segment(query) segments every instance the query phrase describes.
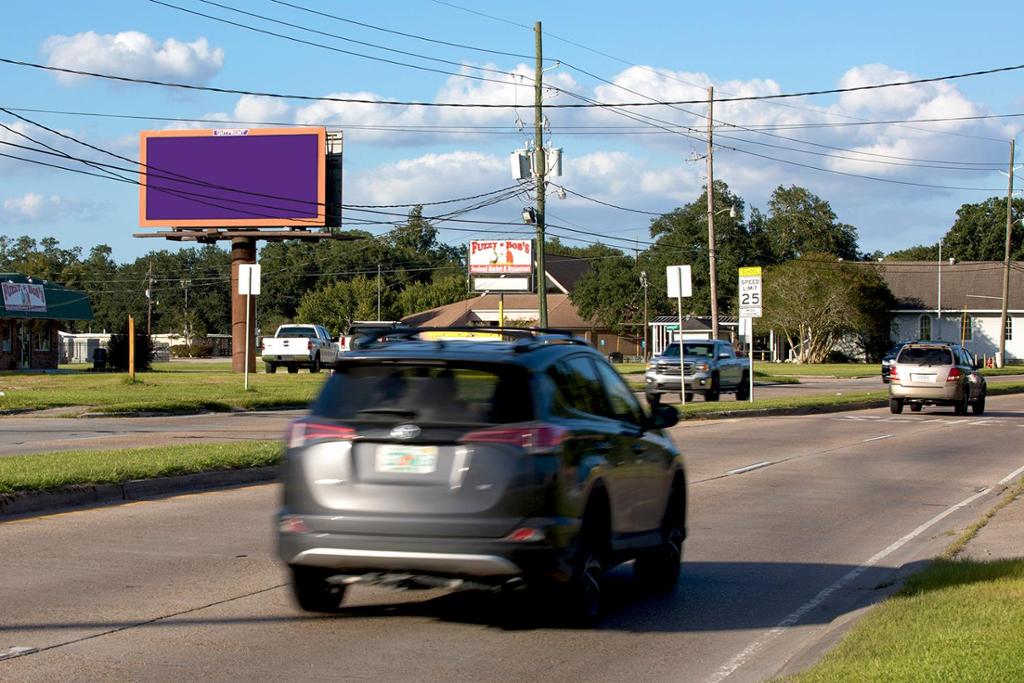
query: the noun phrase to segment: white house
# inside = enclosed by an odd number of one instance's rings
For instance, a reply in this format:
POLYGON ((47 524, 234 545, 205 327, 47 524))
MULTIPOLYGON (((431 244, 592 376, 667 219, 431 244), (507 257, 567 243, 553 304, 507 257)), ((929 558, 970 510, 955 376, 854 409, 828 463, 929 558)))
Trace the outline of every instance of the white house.
MULTIPOLYGON (((893 340, 929 339, 962 342, 971 353, 981 358, 994 357, 999 346, 999 325, 1002 302, 1003 263, 999 261, 965 262, 947 261, 887 261, 875 264, 897 301, 893 314, 893 340)), ((1024 360, 1024 262, 1011 262, 1006 331, 1006 362, 1024 360)))

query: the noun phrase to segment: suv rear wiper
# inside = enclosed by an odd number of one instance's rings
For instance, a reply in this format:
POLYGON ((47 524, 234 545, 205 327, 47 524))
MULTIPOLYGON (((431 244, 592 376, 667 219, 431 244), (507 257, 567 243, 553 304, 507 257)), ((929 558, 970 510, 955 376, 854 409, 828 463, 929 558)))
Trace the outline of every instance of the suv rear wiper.
POLYGON ((368 414, 393 415, 409 417, 415 417, 419 414, 413 410, 398 408, 370 408, 357 411, 357 414, 368 414))

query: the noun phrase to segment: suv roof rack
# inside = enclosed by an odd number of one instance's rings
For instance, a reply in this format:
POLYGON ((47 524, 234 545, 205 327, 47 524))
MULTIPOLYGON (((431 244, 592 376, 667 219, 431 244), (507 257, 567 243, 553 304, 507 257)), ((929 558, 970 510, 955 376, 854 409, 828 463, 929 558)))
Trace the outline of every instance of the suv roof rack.
MULTIPOLYGON (((587 341, 574 337, 569 330, 550 328, 520 328, 496 326, 440 326, 436 327, 400 327, 377 331, 367 335, 364 344, 392 340, 407 340, 427 332, 480 332, 500 335, 516 341, 516 351, 525 351, 546 344, 575 344, 588 345, 587 341)), ((434 340, 440 342, 450 340, 434 340)))

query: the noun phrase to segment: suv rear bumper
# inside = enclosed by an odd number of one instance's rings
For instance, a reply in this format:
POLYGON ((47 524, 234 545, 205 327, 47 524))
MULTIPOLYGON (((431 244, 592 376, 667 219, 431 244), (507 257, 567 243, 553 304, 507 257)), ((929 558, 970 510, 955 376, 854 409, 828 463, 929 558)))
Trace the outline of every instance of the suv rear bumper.
POLYGON ((558 544, 557 539, 572 539, 579 527, 574 520, 545 518, 524 520, 520 527, 544 530, 544 539, 537 541, 513 541, 502 538, 378 536, 315 532, 305 533, 278 531, 278 555, 288 565, 309 566, 335 570, 338 574, 359 575, 374 573, 411 573, 456 578, 468 578, 484 582, 500 583, 516 577, 541 575, 562 580, 568 577, 567 549, 558 544))
POLYGON ((964 389, 957 383, 941 386, 918 386, 906 387, 900 384, 890 382, 890 397, 907 401, 921 400, 922 401, 940 403, 944 402, 955 403, 962 399, 964 389))

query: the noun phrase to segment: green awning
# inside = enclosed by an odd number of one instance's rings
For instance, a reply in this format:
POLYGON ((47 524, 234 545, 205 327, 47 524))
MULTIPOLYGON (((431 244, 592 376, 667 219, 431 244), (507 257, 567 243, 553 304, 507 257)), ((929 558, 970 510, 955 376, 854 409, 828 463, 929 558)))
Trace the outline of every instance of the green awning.
POLYGON ((2 291, 0 298, 0 318, 64 320, 93 320, 93 314, 88 295, 82 292, 70 289, 58 284, 37 278, 33 278, 17 273, 0 273, 0 287, 2 291))

